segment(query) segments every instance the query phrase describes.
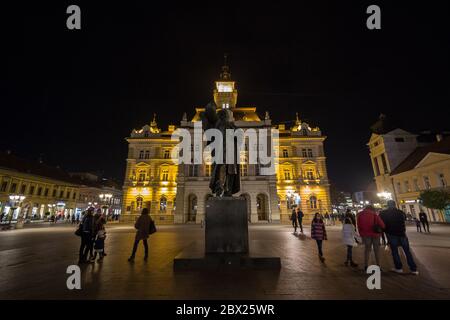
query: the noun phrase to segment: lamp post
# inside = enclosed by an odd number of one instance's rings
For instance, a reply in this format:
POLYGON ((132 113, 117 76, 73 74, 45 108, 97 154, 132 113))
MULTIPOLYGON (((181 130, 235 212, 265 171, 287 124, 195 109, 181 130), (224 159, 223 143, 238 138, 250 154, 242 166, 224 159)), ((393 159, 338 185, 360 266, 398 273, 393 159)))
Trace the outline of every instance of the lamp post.
MULTIPOLYGON (((8 226, 10 226, 14 213, 15 210, 19 208, 21 204, 25 199, 26 197, 22 195, 12 194, 9 197, 11 205, 11 209, 8 226)), ((17 222, 19 223, 19 218, 18 216, 17 222)))
POLYGON ((107 212, 105 214, 106 218, 107 218, 109 206, 110 201, 113 195, 111 194, 100 194, 99 197, 102 203, 103 203, 102 208, 103 209, 107 212))

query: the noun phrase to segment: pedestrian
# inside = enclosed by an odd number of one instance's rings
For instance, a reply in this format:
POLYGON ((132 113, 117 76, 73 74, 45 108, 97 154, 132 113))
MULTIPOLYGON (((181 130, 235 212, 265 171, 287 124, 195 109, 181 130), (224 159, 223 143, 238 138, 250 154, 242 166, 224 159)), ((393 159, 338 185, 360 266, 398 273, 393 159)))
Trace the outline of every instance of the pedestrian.
POLYGON ((297 216, 298 224, 300 228, 300 232, 303 234, 303 228, 302 223, 304 215, 302 211, 301 211, 299 207, 296 208, 297 214, 297 216))
POLYGON ((318 248, 318 253, 320 261, 324 263, 325 259, 323 256, 323 249, 322 251, 323 240, 327 240, 327 237, 325 225, 320 214, 316 213, 313 220, 312 219, 311 230, 311 238, 315 240, 318 248))
POLYGON ((390 245, 395 268, 391 270, 397 273, 403 273, 402 263, 398 251, 398 247, 401 246, 406 257, 407 263, 412 274, 418 275, 417 267, 414 261, 409 245, 409 241, 406 235, 406 228, 405 224, 406 218, 406 214, 402 211, 396 208, 396 203, 392 200, 387 201, 388 209, 381 212, 380 216, 385 225, 385 231, 390 245))
POLYGON ((75 224, 76 222, 76 216, 74 213, 71 218, 71 224, 75 224))
POLYGON ((420 221, 422 224, 424 232, 426 232, 430 233, 428 218, 425 212, 421 211, 419 214, 419 217, 420 221))
POLYGON ((130 262, 134 261, 138 245, 141 240, 143 241, 144 249, 145 251, 144 260, 148 260, 148 245, 147 240, 149 236, 150 229, 150 225, 152 221, 147 208, 143 208, 141 214, 135 224, 135 229, 137 229, 134 242, 132 253, 128 260, 130 262))
POLYGON ((326 212, 324 216, 325 220, 325 225, 328 226, 330 225, 330 216, 328 212, 326 212))
POLYGON ((83 218, 81 222, 81 243, 79 251, 79 264, 89 262, 87 259, 87 256, 92 246, 94 233, 94 225, 93 208, 89 208, 83 218))
POLYGON ((347 257, 345 262, 345 266, 348 266, 350 264, 351 267, 357 267, 358 265, 353 260, 353 253, 352 255, 353 246, 357 243, 355 242, 356 234, 356 230, 354 225, 353 224, 351 219, 347 217, 346 219, 345 217, 344 223, 342 229, 342 235, 343 241, 347 248, 347 257))
POLYGON ((414 216, 414 221, 416 226, 417 232, 423 233, 422 232, 421 224, 420 220, 415 217, 414 216))
POLYGON ((297 231, 298 224, 297 223, 297 214, 295 209, 293 209, 291 215, 291 219, 292 225, 294 229, 294 233, 298 232, 297 231))
POLYGON ((379 253, 380 239, 381 234, 385 226, 383 221, 377 214, 375 210, 372 205, 368 205, 365 209, 358 214, 357 219, 357 224, 358 230, 365 248, 364 257, 365 269, 367 271, 370 254, 373 248, 376 263, 379 267, 380 265, 379 253))

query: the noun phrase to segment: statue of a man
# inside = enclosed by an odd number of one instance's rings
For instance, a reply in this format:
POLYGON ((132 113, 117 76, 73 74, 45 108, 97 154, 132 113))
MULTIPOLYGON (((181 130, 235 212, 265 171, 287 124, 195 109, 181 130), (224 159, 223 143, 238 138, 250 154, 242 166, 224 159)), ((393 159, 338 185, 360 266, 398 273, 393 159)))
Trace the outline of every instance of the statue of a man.
POLYGON ((223 141, 222 140, 223 159, 222 163, 213 162, 212 164, 211 177, 209 187, 214 195, 220 197, 225 196, 229 197, 240 191, 240 176, 239 165, 237 160, 239 156, 236 140, 231 147, 226 144, 226 129, 237 129, 230 117, 228 110, 222 109, 217 112, 215 102, 210 102, 206 107, 202 117, 203 126, 204 130, 214 128, 218 130, 222 133, 223 141), (225 163, 227 158, 226 156, 228 148, 233 148, 234 152, 234 156, 233 163, 225 163))

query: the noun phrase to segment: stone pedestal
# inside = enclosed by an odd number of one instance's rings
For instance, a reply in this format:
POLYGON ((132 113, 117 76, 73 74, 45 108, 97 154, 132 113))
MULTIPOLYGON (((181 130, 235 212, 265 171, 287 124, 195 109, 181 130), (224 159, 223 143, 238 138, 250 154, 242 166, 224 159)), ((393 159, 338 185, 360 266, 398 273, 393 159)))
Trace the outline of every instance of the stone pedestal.
POLYGON ((220 253, 249 253, 248 236, 247 204, 245 199, 228 197, 221 198, 212 198, 206 201, 205 250, 205 254, 220 253))
POLYGON ((279 257, 268 257, 264 255, 264 252, 250 253, 249 247, 248 224, 247 205, 246 200, 241 198, 224 197, 222 198, 212 198, 206 201, 205 232, 205 242, 203 247, 200 243, 194 242, 182 252, 174 259, 174 270, 183 270, 185 271, 203 269, 242 268, 261 269, 280 269, 281 262, 279 257))

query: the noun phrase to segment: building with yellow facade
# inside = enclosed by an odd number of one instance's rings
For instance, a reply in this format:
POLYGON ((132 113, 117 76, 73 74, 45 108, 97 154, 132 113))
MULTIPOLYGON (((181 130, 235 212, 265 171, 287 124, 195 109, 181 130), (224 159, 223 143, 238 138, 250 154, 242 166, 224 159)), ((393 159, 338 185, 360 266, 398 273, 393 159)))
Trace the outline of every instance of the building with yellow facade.
MULTIPOLYGON (((276 175, 261 175, 259 164, 248 164, 248 151, 241 153, 240 173, 241 177, 241 192, 235 196, 247 198, 249 222, 289 222, 292 207, 298 205, 305 214, 307 222, 315 212, 331 212, 331 205, 325 153, 323 145, 326 138, 318 127, 312 127, 307 123, 302 121, 297 114, 292 126, 287 127, 283 124, 273 124, 268 112, 261 118, 255 107, 241 107, 237 105, 238 92, 228 67, 224 65, 219 80, 215 82, 213 97, 218 108, 230 110, 236 127, 244 129, 266 129, 275 128, 279 130, 275 162, 276 175)), ((172 150, 179 142, 171 139, 176 127, 170 124, 166 131, 159 129, 155 115, 150 124, 132 132, 126 140, 129 146, 123 190, 124 194, 122 221, 134 220, 144 206, 148 208, 154 219, 159 223, 203 223, 205 212, 205 202, 211 195, 209 184, 211 166, 207 161, 203 164, 175 164, 171 158, 172 150)), ((178 127, 194 132, 194 123, 199 121, 204 108, 196 108, 194 116, 189 119, 184 113, 178 127)))

